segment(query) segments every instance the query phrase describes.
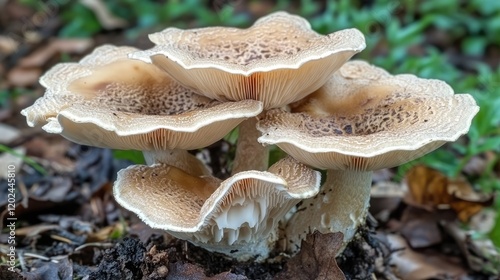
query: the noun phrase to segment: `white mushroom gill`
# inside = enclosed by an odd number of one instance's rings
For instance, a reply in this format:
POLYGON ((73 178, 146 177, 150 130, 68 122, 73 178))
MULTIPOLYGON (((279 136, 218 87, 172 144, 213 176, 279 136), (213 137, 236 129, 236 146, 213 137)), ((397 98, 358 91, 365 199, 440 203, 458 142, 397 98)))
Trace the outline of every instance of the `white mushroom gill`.
POLYGON ((232 257, 242 260, 254 257, 265 258, 273 247, 276 239, 278 222, 296 203, 302 199, 314 196, 319 191, 320 173, 290 158, 286 158, 271 166, 268 171, 247 171, 238 173, 223 181, 208 176, 193 176, 174 167, 163 164, 158 164, 151 166, 133 166, 119 172, 118 178, 114 185, 114 194, 118 202, 127 209, 134 212, 146 223, 154 228, 164 229, 174 236, 191 242, 208 250, 220 252, 232 257))

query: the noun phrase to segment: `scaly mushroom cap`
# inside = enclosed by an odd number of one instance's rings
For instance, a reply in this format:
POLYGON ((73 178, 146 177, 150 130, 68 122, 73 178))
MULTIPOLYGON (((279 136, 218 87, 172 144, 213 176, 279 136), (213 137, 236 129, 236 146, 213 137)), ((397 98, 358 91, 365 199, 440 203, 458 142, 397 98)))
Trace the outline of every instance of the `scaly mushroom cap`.
POLYGON ((70 140, 81 144, 119 149, 151 150, 156 149, 193 149, 206 146, 218 140, 245 119, 256 115, 262 111, 262 105, 255 101, 229 102, 223 103, 211 100, 195 92, 180 85, 155 66, 139 61, 130 59, 126 56, 137 49, 129 47, 118 47, 106 45, 98 48, 78 63, 68 63, 58 64, 44 75, 40 81, 47 90, 44 96, 36 101, 31 107, 24 109, 21 113, 27 117, 27 121, 30 126, 43 125, 43 129, 52 133, 59 133, 70 140))
POLYGON ((150 40, 158 45, 152 49, 132 54, 131 57, 156 64, 185 86, 195 89, 210 98, 223 101, 229 100, 234 101, 249 99, 263 101, 265 108, 277 108, 298 100, 317 89, 348 59, 365 48, 364 36, 357 29, 347 29, 327 35, 321 35, 313 31, 309 23, 303 18, 283 12, 277 12, 256 21, 252 27, 245 29, 222 27, 213 27, 185 30, 169 28, 161 32, 150 35, 150 40))
POLYGON ((291 113, 276 109, 268 112, 259 121, 257 127, 263 135, 257 141, 267 144, 275 144, 300 161, 315 167, 325 169, 369 171, 399 165, 421 156, 437 148, 448 141, 454 141, 468 131, 472 119, 479 109, 472 97, 467 94, 454 94, 452 89, 442 81, 418 78, 407 74, 393 76, 381 69, 360 61, 350 61, 340 68, 324 86, 303 100, 291 105, 291 113))
POLYGON ((299 200, 316 195, 319 189, 320 174, 291 158, 285 158, 270 167, 268 171, 246 171, 238 173, 224 181, 211 177, 200 177, 192 176, 172 166, 158 164, 150 167, 139 165, 129 167, 120 171, 114 186, 114 196, 122 206, 135 213, 147 224, 154 228, 162 229, 181 239, 185 239, 209 250, 221 252, 241 259, 245 259, 258 254, 264 256, 268 253, 271 239, 276 238, 277 223, 299 200))

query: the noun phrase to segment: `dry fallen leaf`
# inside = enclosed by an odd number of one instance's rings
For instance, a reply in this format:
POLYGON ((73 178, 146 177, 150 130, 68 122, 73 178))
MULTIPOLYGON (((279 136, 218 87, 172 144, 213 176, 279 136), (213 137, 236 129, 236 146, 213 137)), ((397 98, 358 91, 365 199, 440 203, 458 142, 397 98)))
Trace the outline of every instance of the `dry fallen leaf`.
POLYGON ((22 135, 21 134, 20 130, 14 127, 10 126, 6 124, 0 123, 0 144, 8 144, 12 142, 22 135))
POLYGON ((444 208, 450 203, 450 197, 447 192, 447 178, 439 172, 424 166, 415 166, 406 174, 406 181, 408 185, 408 189, 410 196, 408 197, 406 202, 411 205, 424 208, 428 210, 431 210, 435 208, 444 208))
POLYGON ((500 253, 493 243, 491 239, 483 237, 481 238, 471 238, 474 233, 472 230, 465 230, 456 222, 447 222, 442 224, 444 228, 455 240, 466 259, 469 267, 475 271, 496 275, 500 274, 500 268, 498 264, 500 263, 500 253))
POLYGON ((87 38, 83 39, 54 39, 50 41, 47 45, 38 49, 28 56, 20 60, 19 66, 24 68, 35 67, 41 67, 45 65, 52 57, 58 53, 73 53, 78 54, 82 53, 88 49, 93 45, 92 39, 87 38))
POLYGON ((55 230, 60 228, 60 226, 59 225, 39 224, 37 225, 29 226, 16 229, 16 234, 20 236, 31 237, 29 238, 35 237, 42 233, 52 230, 55 230))
POLYGON ((286 279, 306 280, 310 279, 323 280, 335 280, 346 279, 343 273, 338 266, 336 262, 335 257, 342 244, 343 238, 343 233, 331 233, 323 234, 317 231, 312 234, 309 234, 301 244, 301 250, 297 255, 290 259, 286 266, 286 271, 278 274, 275 279, 277 280, 286 279))
POLYGON ((405 193, 404 189, 399 184, 387 181, 380 181, 374 185, 371 189, 370 200, 370 207, 369 212, 379 221, 383 222, 387 222, 391 214, 400 204, 405 193))
MULTIPOLYGON (((16 154, 10 153, 4 153, 0 154, 0 170, 9 170, 8 167, 10 165, 14 165, 19 170, 23 162, 23 157, 26 153, 26 149, 23 147, 18 147, 11 150, 16 154)), ((0 179, 7 179, 8 174, 7 172, 4 172, 0 173, 0 179)), ((4 199, 7 200, 7 198, 4 199)))
POLYGON ((401 217, 401 222, 397 230, 403 235, 410 244, 412 248, 424 248, 439 244, 442 242, 442 234, 438 225, 440 221, 447 220, 456 220, 456 215, 450 210, 446 211, 432 212, 427 211, 427 210, 411 206, 407 206, 404 210, 401 217))
POLYGON ((402 279, 409 280, 440 279, 459 279, 460 276, 464 276, 466 272, 460 262, 460 260, 453 260, 448 256, 435 253, 426 252, 425 254, 416 252, 410 249, 405 240, 400 236, 392 234, 388 234, 387 239, 392 249, 397 251, 390 257, 390 264, 393 268, 395 274, 402 279))
POLYGON ((93 43, 92 39, 53 39, 48 44, 41 47, 36 50, 28 56, 21 59, 15 67, 7 73, 7 84, 11 86, 24 87, 32 86, 36 84, 42 72, 42 67, 52 58, 59 53, 74 53, 78 54, 83 52, 90 48, 93 43))
POLYGON ((7 36, 4 36, 0 35, 0 54, 4 55, 6 56, 11 54, 14 53, 19 45, 19 42, 18 42, 12 38, 7 36))
POLYGON ((480 212, 472 217, 469 222, 468 225, 470 229, 480 234, 485 235, 486 235, 492 231, 496 223, 497 217, 500 213, 498 213, 494 209, 486 208, 480 212))
POLYGON ((35 261, 32 270, 28 272, 22 272, 21 275, 25 277, 26 280, 52 279, 72 279, 73 273, 73 267, 67 257, 66 257, 56 262, 49 262, 40 260, 35 261))
POLYGON ((30 156, 48 160, 53 165, 58 164, 63 166, 67 172, 71 172, 75 168, 74 163, 66 154, 70 147, 71 143, 65 139, 58 137, 46 136, 48 137, 35 137, 24 144, 27 150, 27 154, 30 156))
POLYGON ((87 237, 87 242, 100 242, 111 239, 111 236, 115 233, 119 232, 121 236, 125 230, 124 228, 124 224, 120 222, 117 222, 113 224, 100 229, 96 232, 90 233, 87 237))
POLYGON ((31 68, 15 67, 7 73, 7 81, 10 86, 19 87, 27 87, 32 86, 36 84, 42 72, 41 68, 31 68))
POLYGON ((453 209, 457 214, 459 219, 464 222, 469 220, 472 216, 480 211, 483 207, 491 205, 493 198, 493 194, 483 194, 475 191, 469 183, 463 179, 451 179, 439 172, 430 168, 423 166, 416 166, 409 171, 406 177, 409 192, 404 201, 411 205, 432 211, 438 209, 453 209))

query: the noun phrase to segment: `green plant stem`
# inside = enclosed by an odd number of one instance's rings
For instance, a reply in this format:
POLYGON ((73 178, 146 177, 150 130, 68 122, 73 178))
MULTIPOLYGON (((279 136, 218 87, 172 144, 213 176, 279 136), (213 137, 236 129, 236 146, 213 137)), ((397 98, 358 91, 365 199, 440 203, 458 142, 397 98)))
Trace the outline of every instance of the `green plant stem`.
POLYGON ((10 148, 4 145, 0 144, 0 152, 4 152, 9 153, 15 156, 20 158, 27 164, 43 175, 48 175, 48 173, 46 169, 31 158, 21 154, 10 148))

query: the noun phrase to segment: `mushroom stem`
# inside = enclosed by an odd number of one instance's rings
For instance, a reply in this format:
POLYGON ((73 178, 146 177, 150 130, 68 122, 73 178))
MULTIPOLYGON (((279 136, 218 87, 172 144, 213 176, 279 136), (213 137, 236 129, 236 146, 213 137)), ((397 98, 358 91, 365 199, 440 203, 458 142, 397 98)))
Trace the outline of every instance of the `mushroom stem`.
POLYGON ((261 136, 261 134, 256 128, 257 119, 256 117, 250 118, 242 122, 239 126, 239 132, 235 156, 232 171, 232 176, 240 172, 250 170, 264 171, 268 169, 269 155, 268 148, 257 141, 257 138, 261 136))
POLYGON ((337 232, 342 232, 344 235, 344 245, 346 245, 354 236, 359 225, 364 223, 368 211, 370 195, 370 190, 372 175, 372 171, 332 170, 328 170, 326 180, 322 186, 319 193, 314 197, 302 201, 297 210, 292 217, 287 223, 285 231, 285 237, 287 240, 287 251, 296 252, 300 247, 301 240, 305 238, 307 234, 317 230, 322 233, 337 232))
POLYGON ((170 165, 178 168, 193 176, 210 175, 211 173, 209 169, 197 158, 193 155, 189 153, 185 150, 179 149, 169 149, 167 150, 157 150, 143 151, 144 158, 147 165, 152 165, 158 163, 162 163, 170 165))

